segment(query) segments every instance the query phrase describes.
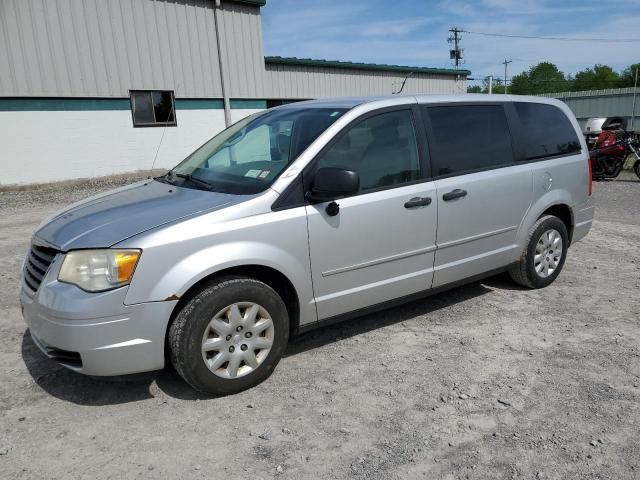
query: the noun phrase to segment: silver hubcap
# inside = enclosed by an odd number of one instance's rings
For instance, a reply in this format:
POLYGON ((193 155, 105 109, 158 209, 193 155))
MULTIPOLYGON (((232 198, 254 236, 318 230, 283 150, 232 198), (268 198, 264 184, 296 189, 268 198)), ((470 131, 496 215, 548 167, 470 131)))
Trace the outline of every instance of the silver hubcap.
POLYGON ((252 372, 264 361, 273 345, 274 335, 273 321, 266 309, 260 305, 250 302, 238 302, 224 308, 215 315, 206 328, 203 336, 201 349, 203 358, 209 370, 219 377, 230 379, 241 377, 252 372))
POLYGON ((562 238, 559 232, 553 228, 544 232, 538 241, 536 247, 534 259, 534 265, 536 273, 542 278, 546 278, 554 273, 558 267, 563 253, 563 245, 562 238))

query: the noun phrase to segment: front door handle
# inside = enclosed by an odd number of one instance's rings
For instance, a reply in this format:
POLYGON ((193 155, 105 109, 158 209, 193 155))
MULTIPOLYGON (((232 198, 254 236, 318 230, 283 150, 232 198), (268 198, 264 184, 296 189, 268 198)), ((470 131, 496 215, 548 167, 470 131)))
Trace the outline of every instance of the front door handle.
POLYGON ((410 201, 405 202, 404 207, 408 209, 413 208, 424 206, 428 206, 431 202, 432 201, 430 197, 415 197, 409 200, 410 201))
POLYGON ((454 189, 453 191, 446 193, 442 197, 444 201, 450 201, 459 198, 464 197, 468 194, 466 190, 458 189, 454 189))

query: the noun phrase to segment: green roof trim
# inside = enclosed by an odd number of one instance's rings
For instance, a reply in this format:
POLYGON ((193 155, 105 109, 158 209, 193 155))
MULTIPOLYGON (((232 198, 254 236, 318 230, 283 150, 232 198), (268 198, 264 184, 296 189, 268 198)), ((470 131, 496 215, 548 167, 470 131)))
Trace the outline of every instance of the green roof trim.
POLYGON ((229 0, 227 1, 232 1, 236 3, 241 3, 262 7, 266 5, 266 0, 229 0))
POLYGON ((460 70, 437 68, 380 64, 331 60, 273 56, 268 56, 264 58, 266 64, 273 64, 336 68, 370 70, 375 70, 391 72, 413 73, 423 73, 445 75, 461 75, 466 76, 472 73, 468 70, 460 70))

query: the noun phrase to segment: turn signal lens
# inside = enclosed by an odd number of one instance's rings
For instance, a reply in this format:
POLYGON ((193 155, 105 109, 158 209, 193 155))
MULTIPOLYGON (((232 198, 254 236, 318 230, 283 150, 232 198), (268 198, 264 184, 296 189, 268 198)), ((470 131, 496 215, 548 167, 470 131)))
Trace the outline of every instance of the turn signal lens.
POLYGON ((115 258, 115 270, 118 283, 128 282, 132 276, 140 254, 140 251, 125 251, 116 253, 115 258))

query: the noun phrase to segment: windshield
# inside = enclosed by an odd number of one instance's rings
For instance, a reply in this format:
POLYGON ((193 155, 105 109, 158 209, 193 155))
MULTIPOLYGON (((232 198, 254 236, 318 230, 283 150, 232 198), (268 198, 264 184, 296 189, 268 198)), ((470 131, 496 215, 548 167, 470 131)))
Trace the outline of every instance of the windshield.
POLYGON ((253 115, 233 125, 213 138, 193 153, 166 175, 165 179, 172 183, 191 188, 202 188, 224 193, 241 194, 251 194, 263 191, 276 180, 280 173, 322 133, 347 110, 343 108, 300 108, 275 109, 253 115))

